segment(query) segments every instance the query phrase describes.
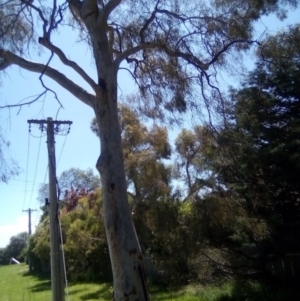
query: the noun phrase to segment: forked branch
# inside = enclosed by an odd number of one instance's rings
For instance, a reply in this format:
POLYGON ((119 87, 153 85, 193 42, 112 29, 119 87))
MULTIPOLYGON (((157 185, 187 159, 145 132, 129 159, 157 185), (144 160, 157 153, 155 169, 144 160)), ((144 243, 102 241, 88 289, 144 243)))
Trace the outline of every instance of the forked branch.
POLYGON ((63 64, 70 67, 82 77, 92 88, 95 92, 96 94, 98 89, 96 84, 79 65, 73 61, 68 59, 62 50, 54 45, 48 40, 44 38, 39 38, 39 43, 57 55, 63 64))
POLYGON ((72 94, 77 98, 86 104, 92 107, 95 100, 95 96, 89 93, 78 85, 72 81, 63 74, 51 67, 47 66, 47 67, 43 64, 32 62, 24 59, 19 56, 12 53, 6 50, 0 49, 0 59, 2 59, 3 64, 0 64, 0 71, 5 69, 11 65, 16 65, 26 70, 33 72, 45 74, 72 94))

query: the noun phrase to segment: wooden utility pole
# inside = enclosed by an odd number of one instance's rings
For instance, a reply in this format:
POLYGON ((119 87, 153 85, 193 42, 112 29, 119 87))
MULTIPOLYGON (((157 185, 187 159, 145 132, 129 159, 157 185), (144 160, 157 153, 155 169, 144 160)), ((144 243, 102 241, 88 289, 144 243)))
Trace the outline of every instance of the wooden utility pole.
MULTIPOLYGON (((31 221, 31 214, 33 211, 37 211, 38 210, 34 210, 30 208, 27 210, 21 210, 24 212, 28 212, 28 235, 30 236, 32 234, 31 221)), ((30 256, 30 254, 27 259, 28 260, 29 270, 31 273, 32 269, 32 264, 30 256)))
POLYGON ((50 211, 50 246, 51 268, 51 279, 52 297, 52 301, 65 301, 64 284, 63 259, 61 245, 61 241, 59 228, 58 211, 58 200, 57 187, 56 168, 55 147, 54 134, 60 131, 59 125, 70 125, 73 123, 70 121, 55 121, 51 118, 47 118, 47 120, 28 120, 28 124, 39 124, 42 131, 46 125, 47 135, 48 158, 49 178, 49 189, 50 211))
POLYGON ((36 211, 38 210, 34 210, 30 208, 27 210, 21 210, 24 212, 28 212, 28 222, 29 220, 28 225, 28 231, 29 237, 32 233, 31 222, 31 213, 35 211, 36 211))

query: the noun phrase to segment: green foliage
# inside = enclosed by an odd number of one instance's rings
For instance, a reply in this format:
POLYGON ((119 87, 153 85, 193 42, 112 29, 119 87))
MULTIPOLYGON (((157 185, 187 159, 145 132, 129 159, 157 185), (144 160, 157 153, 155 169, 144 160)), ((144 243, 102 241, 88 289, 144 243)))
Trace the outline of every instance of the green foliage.
POLYGON ((99 188, 100 183, 100 179, 98 175, 94 175, 93 170, 90 168, 84 171, 77 168, 72 168, 68 170, 63 172, 62 173, 59 178, 58 183, 59 181, 59 187, 62 192, 69 189, 73 188, 74 190, 83 188, 88 192, 94 191, 95 189, 99 188))
POLYGON ((34 234, 30 236, 28 247, 28 254, 30 257, 33 270, 37 272, 50 272, 50 223, 48 213, 47 215, 48 211, 45 211, 44 216, 43 214, 42 219, 38 225, 34 234))
MULTIPOLYGON (((244 142, 243 156, 236 159, 239 164, 239 173, 240 183, 233 182, 236 191, 245 198, 250 207, 259 216, 267 220, 271 228, 273 241, 285 241, 281 244, 273 243, 269 247, 272 252, 279 254, 298 251, 300 247, 299 243, 299 226, 300 214, 299 195, 300 187, 297 179, 300 169, 299 161, 300 97, 300 71, 299 50, 296 46, 299 42, 299 35, 294 34, 300 30, 297 26, 285 33, 284 38, 289 37, 290 43, 281 47, 282 43, 278 45, 273 57, 270 62, 263 61, 259 62, 258 67, 250 76, 249 84, 242 90, 232 94, 236 101, 236 123, 235 130, 239 133, 244 142), (279 56, 284 57, 281 61, 279 56), (287 51, 288 56, 284 56, 287 51), (289 51, 285 50, 288 46, 289 51)), ((266 42, 266 47, 273 45, 275 38, 266 42)), ((280 33, 275 39, 279 40, 283 38, 280 33)), ((235 168, 233 172, 237 173, 235 168)))
MULTIPOLYGON (((98 175, 94 175, 93 169, 89 168, 86 170, 82 170, 78 168, 71 168, 68 170, 63 172, 58 179, 58 187, 60 194, 60 198, 65 200, 67 195, 69 191, 73 190, 75 191, 79 191, 83 189, 86 194, 100 187, 100 179, 98 175)), ((48 198, 49 190, 48 184, 40 184, 38 195, 38 199, 41 204, 45 204, 45 199, 48 198)))
POLYGON ((266 40, 261 52, 266 55, 258 62, 257 67, 250 75, 242 89, 231 91, 230 101, 226 109, 226 125, 217 131, 211 130, 209 144, 203 148, 209 151, 202 152, 210 164, 209 168, 215 173, 215 185, 199 204, 201 216, 213 205, 214 210, 209 210, 208 217, 203 223, 206 237, 217 247, 229 249, 247 258, 249 267, 264 269, 271 256, 283 256, 284 254, 298 252, 300 248, 299 242, 300 224, 299 186, 298 175, 300 171, 299 159, 300 99, 300 79, 299 45, 298 25, 284 33, 279 34, 266 40), (274 46, 274 54, 269 50, 274 46), (282 39, 288 41, 287 45, 282 39))
MULTIPOLYGON (((149 129, 141 122, 140 117, 135 111, 126 106, 120 106, 119 113, 120 120, 125 169, 128 188, 129 191, 133 191, 131 195, 135 203, 147 200, 153 200, 166 197, 171 191, 170 185, 171 179, 171 167, 166 165, 163 160, 170 158, 171 152, 171 147, 168 140, 168 133, 166 127, 160 127, 155 125, 149 129)), ((96 120, 92 119, 91 128, 94 133, 98 136, 98 130, 96 120)))
POLYGON ((9 242, 7 246, 3 249, 2 250, 1 254, 2 260, 2 264, 9 264, 12 257, 18 260, 19 261, 24 261, 24 256, 23 251, 27 244, 28 240, 28 234, 27 232, 23 232, 11 237, 9 242))
POLYGON ((0 248, 0 266, 1 266, 6 263, 4 262, 5 260, 5 248, 0 248))
POLYGON ((183 129, 176 138, 175 145, 175 149, 177 156, 175 166, 175 177, 184 184, 187 189, 183 201, 189 199, 191 200, 197 198, 206 187, 211 187, 213 179, 209 167, 208 157, 204 155, 207 150, 207 146, 209 138, 207 127, 197 126, 192 130, 183 129))
POLYGON ((61 220, 63 232, 63 236, 65 240, 64 247, 68 276, 70 280, 111 280, 111 270, 104 226, 102 215, 102 201, 99 190, 97 193, 80 199, 76 209, 68 213, 62 209, 61 220))
MULTIPOLYGON (((69 211, 64 207, 61 211, 60 215, 64 245, 64 249, 68 279, 71 281, 82 281, 103 279, 107 280, 111 280, 111 271, 104 227, 102 217, 102 205, 101 192, 98 190, 93 193, 79 199, 77 206, 73 210, 69 211)), ((29 250, 32 260, 33 269, 38 272, 43 271, 50 271, 50 244, 49 217, 45 214, 43 219, 38 226, 36 232, 30 239, 29 250)))

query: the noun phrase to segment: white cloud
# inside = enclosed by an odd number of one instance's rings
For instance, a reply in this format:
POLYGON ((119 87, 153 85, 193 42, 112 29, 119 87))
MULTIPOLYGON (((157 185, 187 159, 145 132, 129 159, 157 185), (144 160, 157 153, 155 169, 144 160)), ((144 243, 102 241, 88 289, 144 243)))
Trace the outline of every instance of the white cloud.
MULTIPOLYGON (((0 223, 0 248, 6 247, 9 242, 11 237, 16 235, 22 232, 28 231, 28 215, 24 214, 19 216, 9 224, 1 225, 0 223)), ((35 229, 35 225, 32 225, 32 231, 33 233, 35 229)))

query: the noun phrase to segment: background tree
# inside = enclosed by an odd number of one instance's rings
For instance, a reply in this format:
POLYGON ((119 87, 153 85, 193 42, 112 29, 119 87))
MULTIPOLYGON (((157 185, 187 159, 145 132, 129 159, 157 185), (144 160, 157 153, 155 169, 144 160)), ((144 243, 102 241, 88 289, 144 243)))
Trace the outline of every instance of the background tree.
POLYGON ((4 256, 5 248, 0 248, 0 265, 6 264, 4 262, 4 256))
MULTIPOLYGON (((100 187, 99 186, 100 181, 99 176, 95 175, 94 174, 92 169, 82 170, 77 168, 72 168, 62 172, 58 179, 58 187, 60 194, 60 200, 66 199, 66 194, 72 190, 75 192, 77 191, 79 192, 84 189, 84 193, 89 193, 100 187)), ((42 205, 45 203, 45 199, 48 198, 49 190, 48 184, 43 184, 39 186, 38 199, 42 205)))
POLYGON ((196 126, 191 130, 183 129, 176 138, 175 145, 176 156, 175 171, 175 176, 186 188, 183 197, 183 201, 189 199, 194 200, 202 194, 209 188, 211 188, 214 182, 214 177, 213 173, 210 169, 208 158, 205 154, 209 150, 207 146, 210 142, 206 141, 211 139, 209 132, 209 128, 205 126, 196 126))
MULTIPOLYGON (((136 205, 143 201, 149 201, 163 198, 171 193, 171 189, 170 185, 171 179, 171 166, 166 166, 166 160, 170 159, 171 153, 171 147, 168 140, 168 133, 166 128, 155 125, 149 128, 143 123, 137 112, 122 104, 119 109, 119 116, 121 128, 121 133, 123 149, 125 171, 127 182, 128 192, 136 205)), ((98 136, 98 129, 96 119, 92 119, 91 128, 94 133, 98 136)))
POLYGON ((2 263, 5 264, 9 264, 12 257, 18 260, 19 261, 24 261, 24 257, 23 253, 22 253, 26 246, 28 241, 28 237, 29 237, 27 232, 23 232, 11 237, 9 242, 7 246, 4 249, 2 263))
MULTIPOLYGON (((111 281, 111 274, 108 250, 103 220, 103 216, 101 192, 99 189, 90 194, 79 198, 77 206, 73 211, 68 211, 66 207, 60 210, 60 215, 63 237, 67 274, 68 280, 73 281, 111 281)), ((28 250, 31 256, 33 268, 35 272, 50 271, 50 262, 49 253, 50 249, 49 232, 49 215, 44 215, 38 226, 36 231, 30 239, 28 250)))
POLYGON ((50 77, 69 92, 94 110, 98 125, 101 144, 101 155, 96 163, 100 173, 104 199, 104 213, 107 236, 114 278, 114 300, 123 300, 124 296, 130 300, 147 300, 148 295, 145 289, 141 254, 133 226, 127 198, 125 173, 124 169, 120 127, 118 118, 117 74, 122 62, 127 62, 131 74, 138 85, 143 98, 143 109, 148 115, 163 117, 166 109, 172 112, 183 112, 188 108, 195 105, 195 94, 200 93, 208 106, 208 93, 205 88, 213 87, 213 81, 217 69, 226 63, 227 54, 232 51, 247 49, 252 42, 253 24, 261 15, 276 11, 285 3, 295 4, 295 0, 275 1, 230 1, 194 2, 186 1, 182 3, 171 1, 128 1, 115 0, 105 1, 87 0, 83 1, 73 0, 62 3, 55 1, 50 5, 21 0, 23 1, 1 1, 0 7, 1 21, 0 60, 0 70, 4 70, 13 65, 50 77), (76 62, 70 60, 63 50, 53 43, 56 34, 62 34, 69 16, 71 24, 81 37, 90 45, 98 78, 93 80, 76 62), (30 47, 28 56, 28 45, 35 46, 37 33, 39 36, 38 43, 59 58, 64 67, 73 69, 89 86, 93 92, 89 93, 63 73, 65 68, 56 69, 51 66, 51 60, 45 64, 37 63, 27 60, 34 48, 30 47))
POLYGON ((299 241, 299 225, 300 219, 299 196, 300 187, 297 180, 300 168, 299 163, 299 102, 300 98, 299 81, 300 62, 299 57, 299 25, 267 39, 261 48, 262 56, 258 63, 256 68, 249 76, 242 89, 232 91, 227 113, 227 125, 211 135, 215 137, 212 147, 211 168, 219 173, 217 179, 222 189, 218 194, 218 198, 228 196, 240 204, 243 214, 236 215, 243 220, 244 243, 256 245, 256 267, 265 268, 272 255, 281 257, 288 253, 298 252, 300 248, 299 241))

